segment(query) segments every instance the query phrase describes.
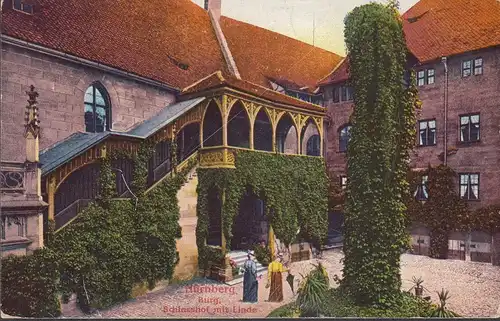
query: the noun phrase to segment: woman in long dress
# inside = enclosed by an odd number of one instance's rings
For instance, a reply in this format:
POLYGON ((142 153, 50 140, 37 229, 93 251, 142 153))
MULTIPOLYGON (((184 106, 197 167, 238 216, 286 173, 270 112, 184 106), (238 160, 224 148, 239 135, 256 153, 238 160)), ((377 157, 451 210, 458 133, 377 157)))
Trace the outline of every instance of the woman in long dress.
POLYGON ((258 291, 257 270, 257 266, 255 262, 252 258, 252 254, 249 252, 248 257, 243 266, 244 270, 244 277, 243 284, 244 288, 243 295, 243 301, 246 302, 256 303, 258 300, 258 291))
POLYGON ((282 263, 283 256, 280 252, 273 262, 269 264, 268 271, 268 283, 266 287, 270 287, 269 302, 279 302, 283 301, 283 280, 282 273, 287 271, 282 263))

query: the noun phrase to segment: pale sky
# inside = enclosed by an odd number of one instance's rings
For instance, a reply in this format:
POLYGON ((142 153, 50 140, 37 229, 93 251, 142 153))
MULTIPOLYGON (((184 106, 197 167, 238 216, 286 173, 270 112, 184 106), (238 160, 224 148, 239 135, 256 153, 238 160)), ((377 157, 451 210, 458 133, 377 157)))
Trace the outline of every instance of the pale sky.
MULTIPOLYGON (((259 26, 294 38, 308 43, 313 44, 313 31, 314 29, 314 45, 332 51, 341 55, 345 55, 345 48, 343 34, 344 25, 343 20, 347 13, 357 6, 369 3, 369 0, 222 0, 222 15, 259 26), (312 27, 315 20, 315 28, 312 27)), ((399 0, 402 14, 419 0, 399 0)), ((192 0, 203 8, 204 0, 192 0)), ((378 0, 378 2, 386 2, 383 0, 378 0)))

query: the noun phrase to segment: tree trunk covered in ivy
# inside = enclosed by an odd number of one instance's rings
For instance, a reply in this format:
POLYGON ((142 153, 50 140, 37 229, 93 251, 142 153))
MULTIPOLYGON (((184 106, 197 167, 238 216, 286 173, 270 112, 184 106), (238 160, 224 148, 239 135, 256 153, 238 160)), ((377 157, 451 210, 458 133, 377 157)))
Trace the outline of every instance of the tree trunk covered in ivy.
POLYGON ((353 124, 348 150, 348 183, 345 218, 344 263, 342 286, 359 304, 389 305, 398 296, 401 284, 400 271, 400 254, 410 240, 405 230, 405 207, 404 202, 409 192, 407 177, 409 161, 409 153, 413 146, 415 134, 415 110, 419 105, 413 76, 407 89, 402 84, 405 67, 407 52, 402 25, 397 9, 393 4, 388 6, 372 3, 354 9, 345 19, 345 37, 350 63, 350 80, 355 92, 355 110, 352 118, 353 124))

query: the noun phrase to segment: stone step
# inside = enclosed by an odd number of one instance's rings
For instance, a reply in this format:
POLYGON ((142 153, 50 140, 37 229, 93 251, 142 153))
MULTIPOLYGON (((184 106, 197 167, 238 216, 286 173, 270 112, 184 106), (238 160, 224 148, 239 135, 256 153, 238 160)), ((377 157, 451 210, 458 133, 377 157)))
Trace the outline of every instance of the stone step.
MULTIPOLYGON (((243 274, 237 276, 232 280, 224 283, 231 286, 244 282, 243 281, 243 274)), ((265 276, 267 273, 267 268, 265 267, 261 267, 257 269, 257 276, 260 277, 260 276, 265 277, 265 276)))

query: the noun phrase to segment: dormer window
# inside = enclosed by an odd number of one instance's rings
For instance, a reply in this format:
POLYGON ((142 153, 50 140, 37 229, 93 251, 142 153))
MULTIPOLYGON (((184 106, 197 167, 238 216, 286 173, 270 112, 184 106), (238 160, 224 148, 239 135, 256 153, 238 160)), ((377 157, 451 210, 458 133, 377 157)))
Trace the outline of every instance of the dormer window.
POLYGON ((20 0, 13 0, 13 9, 16 10, 21 11, 28 14, 32 14, 33 12, 33 5, 31 4, 25 4, 24 1, 20 0))

